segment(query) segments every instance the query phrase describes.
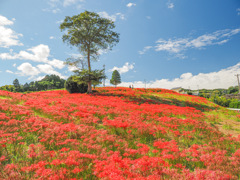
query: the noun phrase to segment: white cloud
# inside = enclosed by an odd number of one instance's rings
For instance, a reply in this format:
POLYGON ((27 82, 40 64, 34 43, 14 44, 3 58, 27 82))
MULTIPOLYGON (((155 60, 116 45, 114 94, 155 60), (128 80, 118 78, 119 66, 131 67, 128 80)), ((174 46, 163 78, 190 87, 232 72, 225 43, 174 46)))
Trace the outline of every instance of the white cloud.
POLYGON ((24 45, 20 42, 19 41, 19 37, 21 37, 24 35, 17 33, 11 29, 5 26, 13 25, 15 23, 13 22, 15 19, 12 21, 3 16, 1 14, 0 16, 0 47, 7 48, 9 48, 11 46, 20 46, 24 45))
POLYGON ((6 70, 7 73, 13 74, 15 73, 9 70, 6 70))
POLYGON ((50 55, 50 50, 48 46, 43 44, 40 44, 40 45, 27 49, 27 51, 20 51, 19 54, 16 54, 14 55, 16 59, 20 59, 31 60, 37 62, 46 62, 48 61, 49 53, 50 55), (30 52, 27 52, 28 51, 30 52))
POLYGON ((48 8, 42 9, 42 11, 49 12, 51 12, 55 14, 61 12, 61 9, 57 8, 55 8, 51 7, 53 8, 48 8))
POLYGON ((47 74, 52 74, 52 72, 56 72, 51 65, 47 64, 39 64, 41 65, 37 65, 37 66, 40 71, 41 72, 47 74))
POLYGON ((0 15, 0 26, 11 25, 13 25, 13 21, 8 20, 6 17, 0 15))
POLYGON ((97 13, 101 16, 101 17, 109 19, 113 21, 116 21, 116 15, 110 15, 106 12, 105 11, 97 13))
POLYGON ((30 79, 32 79, 36 77, 38 75, 42 73, 45 74, 54 74, 60 76, 62 78, 66 78, 66 76, 64 76, 60 73, 54 70, 54 69, 51 65, 47 64, 40 64, 35 67, 31 65, 33 64, 27 63, 22 63, 21 65, 16 68, 20 71, 14 74, 17 74, 23 76, 30 76, 30 79))
MULTIPOLYGON (((177 78, 171 80, 167 79, 163 79, 152 81, 147 83, 147 87, 150 88, 163 88, 170 89, 176 87, 181 87, 185 88, 198 89, 198 86, 201 90, 203 88, 207 89, 224 88, 228 88, 228 87, 237 85, 237 80, 235 76, 233 75, 238 74, 239 74, 240 70, 240 63, 225 69, 222 69, 216 72, 202 73, 195 75, 189 72, 188 73, 184 73, 177 78)), ((145 85, 144 81, 137 81, 133 82, 124 82, 119 85, 127 87, 131 84, 133 84, 135 88, 136 87, 142 88, 146 86, 145 85)))
POLYGON ((170 9, 173 9, 174 7, 174 3, 167 3, 167 7, 170 9))
POLYGON ((141 51, 139 51, 139 54, 142 55, 146 53, 146 51, 150 50, 152 47, 153 46, 148 46, 144 47, 145 48, 141 51))
POLYGON ((136 4, 134 3, 128 3, 126 6, 130 8, 131 7, 136 6, 136 4))
POLYGON ((125 15, 121 13, 116 13, 116 16, 120 18, 121 20, 125 20, 125 15))
POLYGON ((55 22, 57 23, 55 24, 60 24, 64 22, 64 20, 60 20, 55 22))
POLYGON ((107 12, 103 11, 104 12, 98 12, 99 15, 104 18, 109 19, 113 21, 116 21, 118 17, 119 18, 122 20, 126 19, 125 18, 124 14, 120 13, 112 14, 114 15, 109 15, 107 12))
POLYGON ((40 81, 44 78, 46 77, 44 76, 40 76, 34 79, 36 81, 40 81))
POLYGON ((205 34, 195 38, 182 38, 163 40, 165 39, 159 39, 156 43, 155 50, 158 51, 166 51, 172 53, 178 53, 185 50, 193 48, 197 49, 201 49, 208 46, 213 45, 220 45, 225 43, 229 41, 230 37, 239 33, 240 32, 240 28, 236 29, 228 29, 216 31, 210 34, 205 34))
POLYGON ((159 51, 167 51, 173 53, 177 53, 185 49, 186 48, 186 44, 190 41, 187 39, 179 39, 181 38, 174 40, 171 39, 167 40, 160 39, 156 42, 157 44, 155 48, 157 48, 154 50, 159 51))
POLYGON ((63 7, 67 7, 73 5, 75 5, 79 10, 79 8, 81 5, 77 3, 84 2, 86 1, 84 0, 48 0, 49 7, 41 10, 48 12, 51 12, 55 14, 61 12, 61 9, 60 9, 63 5, 63 7))
POLYGON ((41 44, 40 45, 32 47, 32 48, 27 49, 27 51, 21 51, 18 53, 12 53, 10 50, 10 53, 1 53, 0 55, 0 59, 9 59, 9 60, 13 59, 30 60, 36 62, 41 62, 49 64, 59 69, 61 69, 65 66, 63 61, 55 59, 51 60, 49 60, 50 53, 50 49, 47 45, 41 44))
POLYGON ((62 69, 65 65, 63 61, 55 59, 51 60, 53 61, 48 61, 48 64, 53 65, 51 66, 55 67, 59 69, 62 69))
POLYGON ((68 70, 72 72, 76 70, 78 70, 80 69, 74 66, 68 66, 68 70))
POLYGON ((54 36, 50 36, 49 39, 55 39, 55 37, 54 36))
POLYGON ((121 74, 128 72, 128 71, 133 69, 134 67, 134 62, 133 64, 129 64, 129 62, 127 62, 121 67, 117 67, 115 66, 111 69, 108 71, 112 71, 116 70, 121 74))
POLYGON ((15 64, 14 62, 13 67, 16 67, 16 63, 15 64))
POLYGON ((60 73, 54 70, 54 69, 51 65, 47 64, 39 64, 41 65, 37 65, 37 67, 41 73, 49 74, 53 74, 58 75, 60 78, 64 78, 65 80, 66 76, 64 76, 60 73))
POLYGON ((68 6, 73 5, 79 2, 83 2, 86 0, 65 0, 63 1, 63 5, 64 7, 68 6))
POLYGON ((21 72, 17 73, 23 76, 32 76, 32 77, 37 75, 41 72, 35 67, 34 67, 29 63, 24 63, 22 64, 16 68, 21 72))
POLYGON ((151 19, 151 16, 146 16, 147 19, 151 19))
POLYGON ((239 8, 236 10, 238 15, 240 15, 240 8, 239 8))

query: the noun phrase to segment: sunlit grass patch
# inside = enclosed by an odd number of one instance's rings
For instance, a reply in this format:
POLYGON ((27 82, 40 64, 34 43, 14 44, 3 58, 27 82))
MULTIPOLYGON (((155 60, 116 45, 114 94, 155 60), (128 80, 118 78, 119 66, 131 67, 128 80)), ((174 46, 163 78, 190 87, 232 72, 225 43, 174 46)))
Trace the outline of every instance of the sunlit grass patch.
POLYGON ((13 99, 11 97, 7 96, 0 96, 0 99, 13 99))

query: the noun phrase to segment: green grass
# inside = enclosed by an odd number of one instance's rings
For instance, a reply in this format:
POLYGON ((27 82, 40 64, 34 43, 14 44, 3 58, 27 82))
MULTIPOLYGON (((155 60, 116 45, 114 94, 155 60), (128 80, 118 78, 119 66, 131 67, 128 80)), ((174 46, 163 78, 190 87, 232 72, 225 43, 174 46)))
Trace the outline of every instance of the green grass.
POLYGON ((0 99, 11 99, 11 97, 4 96, 0 96, 0 99))
POLYGON ((225 124, 221 127, 224 129, 229 130, 233 130, 233 129, 232 125, 228 124, 225 124))

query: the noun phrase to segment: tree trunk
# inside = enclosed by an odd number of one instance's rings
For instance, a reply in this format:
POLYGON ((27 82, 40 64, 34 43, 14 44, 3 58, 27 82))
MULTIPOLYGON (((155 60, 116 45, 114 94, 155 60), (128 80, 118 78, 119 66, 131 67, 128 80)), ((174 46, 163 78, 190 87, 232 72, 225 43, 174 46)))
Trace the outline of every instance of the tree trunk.
MULTIPOLYGON (((88 57, 87 55, 88 61, 88 68, 89 74, 91 72, 91 68, 90 59, 90 44, 88 47, 88 57)), ((89 76, 88 89, 88 93, 92 93, 92 90, 90 77, 89 76)))

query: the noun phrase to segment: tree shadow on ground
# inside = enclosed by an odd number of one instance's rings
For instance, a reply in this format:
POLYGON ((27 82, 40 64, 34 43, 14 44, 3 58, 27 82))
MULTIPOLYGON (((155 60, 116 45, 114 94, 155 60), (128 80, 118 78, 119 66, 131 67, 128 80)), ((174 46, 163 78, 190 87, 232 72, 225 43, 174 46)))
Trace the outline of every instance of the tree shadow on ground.
POLYGON ((139 104, 147 103, 152 104, 162 104, 173 105, 181 107, 192 107, 203 112, 210 111, 218 109, 218 107, 209 106, 204 104, 199 104, 194 102, 184 101, 178 100, 174 98, 165 98, 152 95, 145 95, 139 96, 141 95, 136 96, 128 95, 123 93, 121 94, 116 94, 104 92, 104 95, 103 93, 95 92, 95 93, 91 95, 103 96, 107 96, 122 97, 125 101, 134 103, 139 104))

